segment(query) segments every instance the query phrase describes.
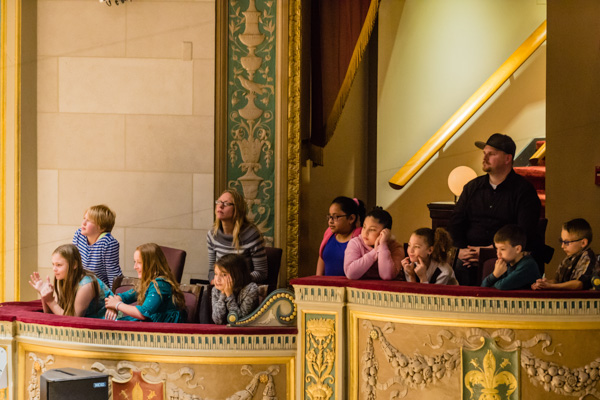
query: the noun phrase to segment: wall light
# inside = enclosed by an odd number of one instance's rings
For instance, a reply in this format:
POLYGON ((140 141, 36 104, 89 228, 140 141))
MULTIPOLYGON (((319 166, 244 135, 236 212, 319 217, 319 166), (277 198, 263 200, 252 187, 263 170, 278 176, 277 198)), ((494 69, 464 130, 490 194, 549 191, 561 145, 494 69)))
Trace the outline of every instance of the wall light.
POLYGON ((473 179, 477 177, 476 172, 471 168, 467 166, 459 166, 451 171, 448 177, 448 185, 451 191, 455 196, 455 203, 459 197, 461 195, 464 185, 473 179))

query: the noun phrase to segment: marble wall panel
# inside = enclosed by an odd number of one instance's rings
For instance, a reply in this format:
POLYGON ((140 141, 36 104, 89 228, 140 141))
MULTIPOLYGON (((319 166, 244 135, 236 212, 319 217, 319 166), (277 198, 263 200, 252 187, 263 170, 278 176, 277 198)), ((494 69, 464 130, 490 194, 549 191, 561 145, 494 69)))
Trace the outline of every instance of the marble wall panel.
MULTIPOLYGON (((42 224, 38 225, 38 271, 41 272, 46 269, 49 271, 49 276, 53 276, 51 269, 51 256, 53 251, 60 245, 65 244, 72 243, 72 239, 75 232, 80 226, 80 223, 70 225, 42 224)), ((133 255, 133 252, 130 258, 126 257, 124 245, 125 229, 116 226, 111 233, 119 242, 120 246, 119 255, 121 268, 123 269, 124 263, 129 261, 133 255)), ((83 214, 85 208, 80 212, 83 214)))
POLYGON ((214 71, 215 67, 213 58, 209 60, 194 60, 193 108, 194 115, 207 115, 212 117, 214 113, 214 71))
POLYGON ((37 60, 37 104, 38 112, 58 112, 58 57, 42 57, 37 60))
POLYGON ((133 170, 171 172, 212 172, 214 168, 213 161, 213 148, 214 140, 213 117, 154 116, 126 116, 126 169, 133 170))
POLYGON ((53 224, 49 225, 41 224, 38 227, 38 268, 51 268, 51 256, 53 251, 59 246, 63 244, 72 243, 73 235, 80 224, 66 225, 59 225, 53 224))
POLYGON ((213 187, 214 176, 211 174, 194 174, 193 179, 193 229, 210 229, 214 220, 215 200, 220 195, 214 192, 213 187))
POLYGON ((37 33, 38 40, 37 47, 39 56, 81 56, 104 57, 125 57, 127 27, 126 26, 126 11, 115 7, 107 7, 97 1, 52 1, 38 0, 37 33))
POLYGON ((192 89, 193 83, 192 74, 193 68, 191 61, 147 59, 105 58, 78 58, 62 57, 59 61, 59 112, 170 115, 190 115, 192 111, 192 89))
POLYGON ((215 9, 214 2, 134 2, 128 4, 127 23, 127 56, 143 58, 183 58, 183 42, 192 42, 192 59, 214 59, 215 15, 215 9))
POLYGON ((157 244, 184 250, 187 252, 184 270, 184 274, 188 278, 182 278, 182 283, 189 283, 189 277, 206 279, 208 272, 208 258, 206 244, 206 236, 207 230, 193 229, 163 229, 141 228, 127 228, 125 231, 125 238, 124 243, 126 263, 122 266, 125 276, 136 276, 133 267, 132 258, 136 247, 144 243, 153 242, 157 244))
POLYGON ((122 170, 125 164, 124 143, 124 117, 119 115, 75 114, 57 113, 38 113, 38 168, 65 169, 89 169, 122 170))
POLYGON ((134 172, 78 171, 61 171, 59 175, 59 223, 79 225, 82 211, 95 204, 105 204, 115 211, 117 218, 116 224, 125 227, 142 227, 188 229, 192 228, 192 174, 178 174, 134 172))
POLYGON ((58 170, 38 170, 38 224, 58 224, 58 170))

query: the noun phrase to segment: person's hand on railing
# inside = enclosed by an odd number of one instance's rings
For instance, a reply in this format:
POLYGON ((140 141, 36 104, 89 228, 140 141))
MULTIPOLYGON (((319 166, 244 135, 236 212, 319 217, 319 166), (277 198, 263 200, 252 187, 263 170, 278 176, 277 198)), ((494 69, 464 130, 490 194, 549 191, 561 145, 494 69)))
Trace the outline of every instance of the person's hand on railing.
POLYGON ((115 310, 106 308, 106 311, 104 319, 109 320, 116 320, 118 316, 118 314, 115 310))

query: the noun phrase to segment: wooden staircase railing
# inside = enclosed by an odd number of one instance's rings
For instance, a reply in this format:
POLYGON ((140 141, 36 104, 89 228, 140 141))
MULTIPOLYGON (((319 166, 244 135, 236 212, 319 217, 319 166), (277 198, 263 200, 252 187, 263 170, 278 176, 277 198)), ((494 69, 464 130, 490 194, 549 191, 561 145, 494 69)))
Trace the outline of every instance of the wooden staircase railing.
POLYGON ((389 180, 390 186, 395 189, 402 189, 426 164, 457 132, 515 72, 539 47, 546 39, 546 21, 544 21, 532 34, 484 83, 442 126, 400 170, 389 180))

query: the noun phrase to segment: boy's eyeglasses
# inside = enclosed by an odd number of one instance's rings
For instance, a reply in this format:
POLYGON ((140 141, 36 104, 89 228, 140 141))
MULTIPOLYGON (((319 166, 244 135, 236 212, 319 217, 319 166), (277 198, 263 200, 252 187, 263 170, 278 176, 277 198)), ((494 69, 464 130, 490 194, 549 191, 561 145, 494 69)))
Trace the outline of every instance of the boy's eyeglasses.
POLYGON ((332 221, 337 221, 340 219, 338 218, 347 217, 347 215, 326 215, 326 219, 327 221, 334 220, 332 221))
POLYGON ((559 244, 562 245, 568 246, 569 245, 572 243, 580 241, 584 239, 585 238, 579 238, 581 239, 573 240, 565 240, 559 239, 559 244))
POLYGON ((231 202, 222 201, 218 200, 216 202, 215 200, 215 205, 222 205, 224 207, 232 206, 235 204, 231 202))

